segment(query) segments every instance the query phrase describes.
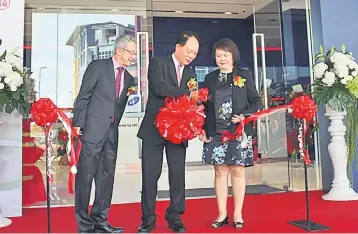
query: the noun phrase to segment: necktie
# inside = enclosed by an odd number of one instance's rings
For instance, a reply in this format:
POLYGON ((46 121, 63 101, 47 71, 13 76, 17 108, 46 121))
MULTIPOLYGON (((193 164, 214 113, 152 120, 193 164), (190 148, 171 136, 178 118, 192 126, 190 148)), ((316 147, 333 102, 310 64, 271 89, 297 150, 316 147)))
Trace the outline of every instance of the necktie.
POLYGON ((177 75, 178 85, 180 88, 182 76, 181 75, 181 70, 183 66, 184 65, 179 64, 177 70, 177 75))
POLYGON ((117 68, 118 72, 118 73, 116 77, 115 87, 116 89, 116 98, 120 97, 119 96, 119 94, 121 86, 121 81, 122 73, 124 69, 123 67, 119 67, 117 68))
MULTIPOLYGON (((116 100, 119 96, 119 94, 121 86, 121 79, 124 68, 123 67, 119 67, 117 68, 118 72, 118 73, 116 77, 115 83, 116 95, 116 100)), ((113 115, 112 120, 112 124, 115 121, 115 117, 113 115)))

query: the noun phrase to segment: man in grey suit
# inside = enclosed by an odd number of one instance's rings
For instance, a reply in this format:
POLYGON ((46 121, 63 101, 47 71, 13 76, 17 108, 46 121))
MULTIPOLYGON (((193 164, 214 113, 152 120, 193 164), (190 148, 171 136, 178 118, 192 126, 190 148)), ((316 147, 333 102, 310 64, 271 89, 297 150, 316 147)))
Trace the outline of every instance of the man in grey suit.
POLYGON ((130 35, 121 35, 116 39, 114 55, 112 58, 92 61, 88 66, 82 80, 82 84, 73 109, 73 125, 81 136, 82 150, 79 158, 78 167, 75 184, 75 214, 79 232, 95 232, 116 233, 123 232, 122 228, 113 227, 108 224, 107 220, 112 197, 116 163, 117 156, 118 134, 118 126, 123 114, 128 98, 128 89, 134 85, 134 79, 126 69, 135 59, 137 55, 135 38, 130 35), (93 179, 95 183, 95 201, 89 215, 88 208, 90 199, 90 195, 93 179))

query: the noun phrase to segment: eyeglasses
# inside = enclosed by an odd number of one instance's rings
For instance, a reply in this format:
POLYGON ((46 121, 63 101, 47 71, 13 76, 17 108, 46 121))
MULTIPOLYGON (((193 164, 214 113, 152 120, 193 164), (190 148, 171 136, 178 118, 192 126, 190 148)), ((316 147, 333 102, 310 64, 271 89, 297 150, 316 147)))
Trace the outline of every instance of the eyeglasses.
POLYGON ((133 56, 137 56, 137 52, 131 51, 124 48, 118 48, 120 49, 128 52, 133 56))
POLYGON ((190 54, 197 55, 197 52, 194 51, 189 49, 186 49, 186 53, 190 54))

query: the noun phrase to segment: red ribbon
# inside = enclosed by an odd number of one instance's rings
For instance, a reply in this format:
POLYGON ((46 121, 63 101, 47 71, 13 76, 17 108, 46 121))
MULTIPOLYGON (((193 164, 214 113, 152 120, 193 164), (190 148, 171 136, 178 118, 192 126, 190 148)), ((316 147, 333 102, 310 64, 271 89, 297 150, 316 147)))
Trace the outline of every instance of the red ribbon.
POLYGON ((60 119, 64 125, 67 125, 69 129, 66 128, 67 131, 71 131, 71 150, 69 159, 70 165, 69 187, 68 188, 70 193, 73 193, 73 188, 75 177, 76 172, 77 174, 77 168, 78 160, 82 145, 78 135, 72 124, 71 120, 65 115, 63 111, 54 104, 51 99, 47 98, 41 98, 32 105, 31 111, 32 117, 36 125, 43 127, 46 135, 51 127, 53 123, 60 119), (78 139, 78 145, 76 150, 75 148, 74 139, 76 138, 78 139))
POLYGON ((305 162, 309 162, 309 156, 307 150, 305 149, 305 145, 304 138, 306 134, 307 130, 307 122, 312 121, 312 120, 316 114, 316 109, 317 109, 316 105, 311 97, 307 95, 303 95, 295 98, 294 99, 291 104, 287 105, 278 106, 261 111, 255 113, 241 121, 237 129, 233 134, 225 130, 222 134, 222 142, 226 142, 231 139, 236 139, 242 136, 244 130, 244 126, 251 122, 255 121, 280 111, 286 110, 290 108, 292 109, 292 113, 291 113, 293 117, 299 120, 304 120, 303 128, 302 139, 304 157, 305 162))
POLYGON ((66 116, 62 110, 58 109, 58 115, 59 119, 69 127, 71 132, 71 149, 69 159, 70 166, 69 177, 68 185, 69 193, 73 194, 74 193, 73 189, 75 180, 75 176, 77 172, 77 167, 82 146, 79 136, 74 128, 72 124, 72 121, 66 116), (75 137, 77 140, 77 147, 75 147, 75 137))
POLYGON ((200 102, 206 102, 208 99, 209 94, 209 90, 206 88, 201 88, 203 89, 199 89, 198 94, 198 98, 200 102))
POLYGON ((291 115, 297 119, 302 119, 306 121, 306 122, 310 122, 314 117, 316 114, 316 109, 317 109, 316 105, 310 96, 304 95, 305 96, 300 96, 295 98, 292 102, 291 105, 292 111, 291 115))
POLYGON ((32 105, 31 110, 32 117, 37 126, 44 127, 51 125, 50 126, 57 121, 58 116, 57 113, 57 108, 55 104, 53 103, 51 99, 47 98, 41 98, 32 105))
MULTIPOLYGON (((299 152, 301 157, 305 162, 306 164, 310 164, 311 162, 310 157, 309 159, 309 154, 305 146, 305 138, 307 131, 307 123, 306 119, 303 119, 303 124, 301 124, 303 129, 302 128, 302 133, 299 133, 302 141, 302 145, 299 145, 299 152)), ((298 143, 300 144, 300 142, 298 143)))
POLYGON ((208 89, 199 89, 199 96, 198 100, 193 100, 187 95, 174 99, 173 97, 169 97, 165 99, 165 104, 159 111, 156 117, 156 121, 155 123, 160 135, 165 139, 175 144, 180 144, 186 141, 193 139, 197 136, 202 134, 203 131, 202 128, 204 124, 205 117, 204 110, 204 106, 197 102, 203 102, 207 100, 208 93, 208 89))

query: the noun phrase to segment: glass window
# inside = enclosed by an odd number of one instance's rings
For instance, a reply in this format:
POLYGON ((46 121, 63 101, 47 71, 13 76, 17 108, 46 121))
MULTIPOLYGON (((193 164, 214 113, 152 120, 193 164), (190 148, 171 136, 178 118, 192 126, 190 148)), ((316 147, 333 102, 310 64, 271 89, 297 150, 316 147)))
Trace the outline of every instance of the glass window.
MULTIPOLYGON (((25 9, 29 22, 25 22, 26 32, 30 32, 26 39, 26 43, 31 45, 27 52, 31 56, 26 56, 26 62, 33 73, 36 82, 35 87, 37 98, 50 98, 59 108, 63 108, 69 117, 82 82, 82 78, 89 63, 94 60, 111 58, 114 53, 114 45, 116 37, 124 33, 129 33, 136 37, 138 33, 146 30, 145 6, 139 7, 137 11, 113 11, 113 7, 103 11, 103 7, 95 6, 96 10, 89 11, 78 9, 69 9, 58 6, 58 13, 51 9, 43 9, 32 4, 29 8, 25 9)), ((62 124, 57 124, 52 127, 56 136, 52 143, 53 148, 52 157, 53 181, 51 188, 52 205, 74 205, 74 196, 68 193, 68 163, 63 146, 57 137, 57 131, 61 128, 62 124)), ((140 70, 142 79, 146 74, 134 64, 127 69, 135 79, 135 84, 138 85, 138 70, 140 70)), ((133 153, 137 154, 136 161, 140 160, 138 150, 121 148, 118 154, 127 155, 133 160, 133 153)), ((39 131, 35 140, 37 146, 41 148, 45 147, 43 134, 39 131)), ((44 155, 43 154, 36 164, 41 172, 40 174, 45 175, 44 155)), ((46 200, 26 202, 25 206, 45 206, 46 200)), ((135 142, 138 138, 134 135, 128 139, 129 143, 135 142)), ((114 196, 112 202, 117 203, 122 202, 121 198, 114 196)), ((127 120, 139 122, 137 118, 127 120)), ((120 144, 128 146, 128 141, 120 144)), ((88 9, 93 6, 83 7, 88 9)), ((122 159, 118 163, 123 163, 122 159)))
POLYGON ((204 82, 205 78, 206 75, 211 72, 217 69, 217 67, 212 67, 200 66, 196 66, 195 69, 197 77, 197 81, 200 82, 204 82))

